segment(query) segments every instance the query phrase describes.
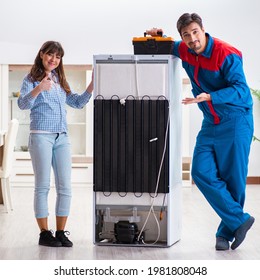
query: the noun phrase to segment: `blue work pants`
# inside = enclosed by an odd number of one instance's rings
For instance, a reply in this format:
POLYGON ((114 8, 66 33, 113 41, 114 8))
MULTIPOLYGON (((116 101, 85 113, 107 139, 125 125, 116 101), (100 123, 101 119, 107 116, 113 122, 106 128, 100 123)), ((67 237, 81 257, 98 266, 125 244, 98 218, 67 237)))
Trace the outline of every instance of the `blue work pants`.
POLYGON ((221 221, 217 231, 216 236, 221 236, 232 242, 234 236, 234 231, 249 218, 249 214, 243 211, 245 199, 246 180, 248 169, 248 162, 253 133, 253 118, 251 114, 241 113, 232 113, 221 120, 220 124, 216 125, 210 124, 203 122, 201 130, 198 135, 194 152, 192 166, 192 178, 209 203, 221 219, 221 221))

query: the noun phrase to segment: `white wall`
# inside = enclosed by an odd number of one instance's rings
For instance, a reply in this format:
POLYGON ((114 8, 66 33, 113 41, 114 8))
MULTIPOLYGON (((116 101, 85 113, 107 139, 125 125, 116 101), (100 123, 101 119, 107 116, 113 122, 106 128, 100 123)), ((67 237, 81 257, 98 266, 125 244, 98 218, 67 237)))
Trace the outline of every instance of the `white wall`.
MULTIPOLYGON (((145 30, 152 27, 162 27, 167 35, 180 39, 176 29, 176 21, 183 12, 198 12, 204 20, 204 27, 211 35, 218 37, 234 45, 243 52, 244 60, 244 67, 249 85, 254 88, 260 88, 260 72, 257 64, 260 60, 259 47, 260 43, 259 28, 259 18, 260 2, 255 0, 158 0, 73 0, 47 0, 43 1, 35 0, 0 0, 0 64, 17 64, 32 63, 42 43, 48 40, 56 40, 61 42, 65 50, 64 64, 91 64, 93 54, 124 54, 133 52, 132 38, 142 36, 145 30)), ((253 143, 249 169, 249 176, 260 176, 260 161, 257 157, 260 153, 260 143, 253 143)), ((260 102, 256 102, 255 117, 257 121, 255 125, 256 135, 260 136, 259 122, 260 102)), ((191 143, 194 141, 199 124, 189 126, 193 129, 190 131, 191 143)), ((192 120, 199 120, 200 112, 192 107, 190 114, 192 120)))

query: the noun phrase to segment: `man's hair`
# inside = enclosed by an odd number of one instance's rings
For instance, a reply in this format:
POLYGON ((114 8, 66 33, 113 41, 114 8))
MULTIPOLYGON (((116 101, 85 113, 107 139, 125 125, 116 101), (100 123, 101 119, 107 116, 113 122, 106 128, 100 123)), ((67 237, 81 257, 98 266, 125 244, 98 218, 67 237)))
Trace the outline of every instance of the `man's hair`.
POLYGON ((202 20, 200 16, 198 14, 194 13, 190 14, 189 13, 185 13, 178 19, 177 24, 177 29, 180 35, 182 35, 181 32, 183 28, 187 26, 193 22, 197 23, 202 29, 203 27, 202 20))

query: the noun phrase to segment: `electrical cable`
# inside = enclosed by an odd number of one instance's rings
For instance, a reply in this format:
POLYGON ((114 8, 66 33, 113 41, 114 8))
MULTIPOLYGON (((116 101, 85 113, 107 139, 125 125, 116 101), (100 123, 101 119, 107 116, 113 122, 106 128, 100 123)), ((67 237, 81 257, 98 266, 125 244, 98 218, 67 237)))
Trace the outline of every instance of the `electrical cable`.
POLYGON ((138 75, 137 71, 138 73, 137 68, 138 68, 137 65, 137 59, 135 59, 135 64, 134 62, 135 68, 134 66, 135 72, 135 78, 136 92, 136 96, 138 99, 139 95, 139 90, 138 79, 138 75))
MULTIPOLYGON (((152 197, 152 202, 147 216, 142 228, 139 233, 138 238, 137 236, 137 241, 139 241, 142 234, 143 233, 149 218, 152 212, 155 219, 157 226, 158 230, 158 234, 156 240, 152 243, 148 245, 153 245, 157 243, 160 237, 160 225, 158 220, 154 211, 154 205, 158 190, 160 177, 162 167, 164 160, 167 144, 168 133, 169 127, 170 116, 170 112, 169 111, 168 116, 166 128, 165 137, 164 147, 161 160, 159 169, 158 173, 156 186, 154 194, 155 194, 153 198, 152 197)), ((145 244, 148 244, 144 242, 144 240, 141 241, 145 244)))
MULTIPOLYGON (((167 141, 169 124, 170 116, 170 112, 168 112, 167 127, 166 125, 165 140, 164 147, 161 161, 158 173, 156 186, 155 190, 154 195, 152 198, 152 202, 147 216, 143 226, 137 238, 138 243, 139 241, 141 236, 144 231, 144 229, 146 225, 151 214, 152 212, 155 219, 157 226, 158 230, 158 234, 156 239, 151 245, 155 244, 158 242, 160 235, 160 225, 158 220, 154 211, 154 205, 158 190, 160 177, 162 167, 165 155, 167 145, 167 141)), ((139 92, 138 73, 137 60, 135 60, 135 71, 136 91, 136 96, 139 97, 139 92)), ((145 95, 141 98, 143 98, 148 95, 145 95)), ((145 244, 144 240, 141 241, 145 244)), ((153 140, 155 139, 150 139, 153 140)))

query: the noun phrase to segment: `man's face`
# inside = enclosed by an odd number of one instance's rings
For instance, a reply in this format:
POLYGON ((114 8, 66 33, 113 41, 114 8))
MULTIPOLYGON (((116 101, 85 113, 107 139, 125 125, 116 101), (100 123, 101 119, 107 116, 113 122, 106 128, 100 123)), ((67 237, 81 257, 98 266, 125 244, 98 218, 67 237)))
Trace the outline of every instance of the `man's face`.
POLYGON ((189 48, 193 50, 198 54, 203 52, 205 50, 206 46, 206 38, 204 28, 201 28, 197 23, 193 22, 192 23, 185 27, 181 29, 181 37, 182 39, 189 48))

